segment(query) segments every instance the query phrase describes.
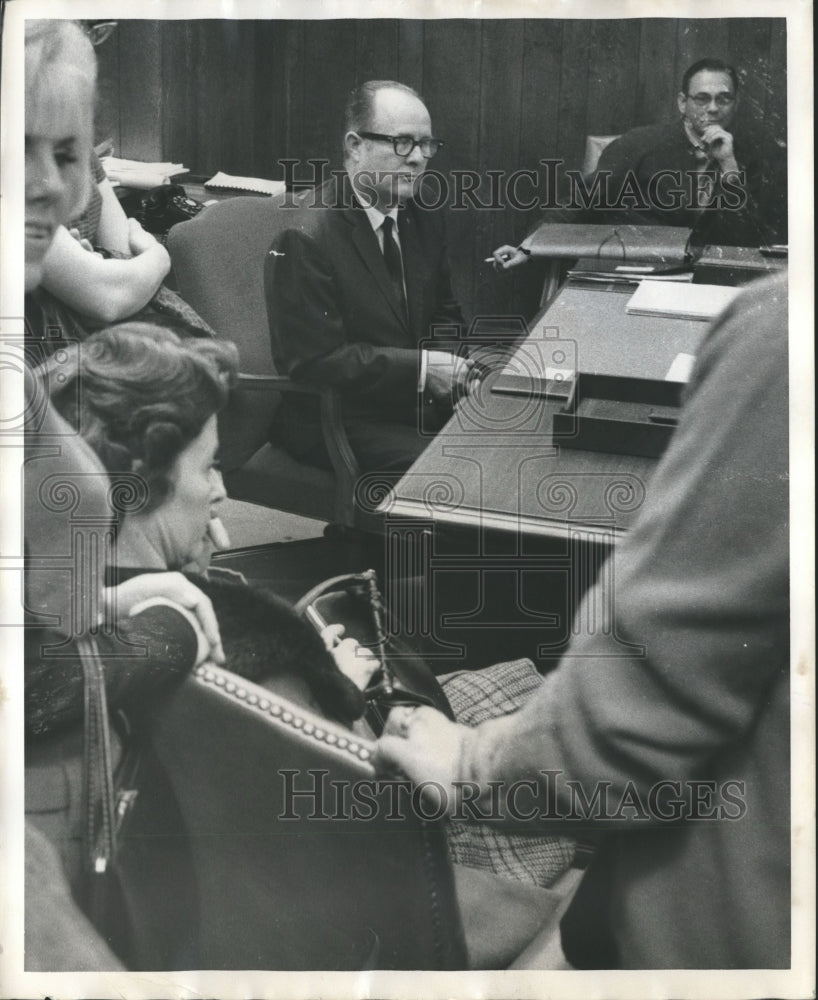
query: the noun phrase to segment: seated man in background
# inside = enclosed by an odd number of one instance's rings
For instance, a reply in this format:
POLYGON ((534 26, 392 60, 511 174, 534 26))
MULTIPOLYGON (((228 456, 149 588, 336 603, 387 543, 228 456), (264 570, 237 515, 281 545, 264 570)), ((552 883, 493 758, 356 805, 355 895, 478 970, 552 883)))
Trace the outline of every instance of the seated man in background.
MULTIPOLYGON (((421 208, 414 200, 428 161, 441 145, 433 136, 429 111, 413 89, 392 81, 371 81, 352 92, 346 111, 344 146, 346 171, 300 199, 287 229, 276 238, 266 261, 265 285, 273 350, 277 365, 294 378, 337 388, 342 395, 344 422, 355 455, 364 470, 403 471, 416 459, 428 441, 418 430, 435 433, 450 415, 453 390, 465 377, 470 363, 454 354, 463 317, 452 292, 443 218, 439 212, 421 208), (442 327, 447 329, 449 350, 421 350, 421 343, 442 327)), ((313 464, 329 466, 315 401, 289 396, 283 401, 277 432, 291 453, 313 464)))
POLYGON ((696 62, 685 72, 677 98, 679 120, 630 130, 603 150, 594 178, 606 178, 609 200, 615 201, 621 192, 630 192, 629 173, 636 182, 631 207, 621 217, 635 223, 685 226, 694 229, 702 242, 730 245, 756 246, 787 241, 787 185, 785 152, 768 133, 736 126, 739 84, 735 69, 719 60, 707 58, 696 62))
MULTIPOLYGON (((720 60, 709 58, 694 63, 684 74, 677 98, 678 120, 634 128, 612 142, 603 150, 594 174, 586 180, 588 207, 574 194, 550 221, 680 226, 693 229, 696 245, 713 244, 754 247, 787 242, 787 165, 785 148, 763 129, 736 125, 739 83, 735 69, 720 60)), ((494 251, 495 264, 502 271, 528 260, 525 251, 505 244, 494 251)))

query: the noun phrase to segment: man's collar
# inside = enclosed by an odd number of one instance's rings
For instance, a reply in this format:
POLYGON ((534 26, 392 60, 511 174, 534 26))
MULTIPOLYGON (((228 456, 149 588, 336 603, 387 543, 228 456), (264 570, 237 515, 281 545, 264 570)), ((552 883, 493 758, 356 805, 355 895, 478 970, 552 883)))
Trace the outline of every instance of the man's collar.
POLYGON ((365 213, 373 231, 377 231, 381 226, 385 217, 388 216, 392 218, 397 228, 399 206, 394 206, 389 212, 384 213, 373 206, 369 207, 364 205, 356 190, 354 182, 353 176, 347 169, 347 175, 354 198, 357 203, 365 213))
POLYGON ((362 207, 369 221, 373 231, 377 231, 381 226, 384 220, 387 216, 392 218, 396 228, 397 227, 398 211, 398 207, 396 206, 388 212, 384 214, 378 209, 374 207, 362 207))

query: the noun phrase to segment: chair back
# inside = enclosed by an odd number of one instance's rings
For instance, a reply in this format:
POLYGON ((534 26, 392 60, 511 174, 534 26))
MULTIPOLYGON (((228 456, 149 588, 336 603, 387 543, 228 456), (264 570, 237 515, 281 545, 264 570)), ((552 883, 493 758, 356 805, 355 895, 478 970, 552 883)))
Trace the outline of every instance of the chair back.
MULTIPOLYGON (((228 199, 210 206, 191 219, 172 227, 168 235, 168 246, 179 293, 213 328, 219 337, 233 341, 239 349, 241 371, 253 375, 275 374, 264 295, 264 260, 276 232, 289 218, 287 210, 280 210, 286 195, 266 198, 247 196, 228 199)), ((219 423, 222 446, 222 463, 227 473, 240 467, 269 439, 269 430, 281 397, 274 393, 243 391, 239 389, 231 394, 231 400, 219 423)))
POLYGON ((606 147, 619 137, 619 135, 588 135, 586 139, 586 143, 581 172, 584 178, 589 178, 595 171, 602 153, 606 147))
MULTIPOLYGON (((28 629, 44 627, 66 638, 74 638, 96 630, 100 608, 100 597, 105 568, 106 546, 110 544, 112 509, 109 504, 109 479, 99 460, 78 434, 49 403, 46 385, 26 367, 25 374, 26 421, 24 481, 24 530, 26 555, 25 602, 28 629)), ((59 378, 59 359, 57 355, 51 375, 59 378)))
POLYGON ((155 711, 149 739, 162 780, 142 780, 132 824, 120 835, 119 864, 127 907, 138 929, 128 961, 131 968, 263 969, 268 970, 448 969, 466 967, 464 941, 442 827, 413 815, 407 794, 400 819, 390 816, 390 796, 376 786, 371 761, 373 745, 288 699, 214 666, 201 667, 155 711))

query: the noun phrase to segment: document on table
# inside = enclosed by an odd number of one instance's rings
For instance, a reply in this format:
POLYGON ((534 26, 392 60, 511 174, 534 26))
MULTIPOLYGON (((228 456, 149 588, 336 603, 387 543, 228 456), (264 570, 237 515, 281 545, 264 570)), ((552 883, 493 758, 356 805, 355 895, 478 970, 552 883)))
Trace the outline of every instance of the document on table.
POLYGON ((685 382, 689 382, 695 362, 695 356, 681 351, 675 358, 664 377, 666 381, 685 382))
POLYGON ((735 287, 700 284, 686 284, 643 281, 628 301, 626 308, 627 313, 633 315, 648 315, 707 321, 714 318, 731 303, 742 289, 735 287))
POLYGON ((206 189, 225 189, 245 191, 253 193, 276 195, 283 193, 286 189, 285 181, 230 175, 220 171, 203 184, 206 189))
POLYGON ((101 162, 109 180, 131 188, 146 190, 169 183, 172 178, 187 173, 188 169, 181 163, 145 161, 141 161, 110 156, 101 157, 101 162))

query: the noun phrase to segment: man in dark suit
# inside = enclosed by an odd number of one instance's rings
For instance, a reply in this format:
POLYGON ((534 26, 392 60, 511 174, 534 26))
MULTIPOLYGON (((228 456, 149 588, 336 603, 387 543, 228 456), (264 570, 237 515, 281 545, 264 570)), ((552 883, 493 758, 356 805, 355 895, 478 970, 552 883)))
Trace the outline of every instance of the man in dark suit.
POLYGON ((607 180, 609 202, 624 190, 636 194, 623 216, 632 222, 689 226, 699 234, 699 242, 754 246, 787 241, 787 191, 785 150, 764 130, 738 124, 739 86, 735 69, 718 59, 699 60, 685 71, 677 98, 678 117, 675 121, 632 129, 609 145, 602 153, 595 176, 607 180))
MULTIPOLYGON (((717 58, 703 58, 685 71, 676 100, 678 115, 670 121, 630 129, 604 148, 595 171, 585 182, 588 203, 573 190, 560 209, 552 209, 547 220, 556 222, 613 223, 687 227, 694 231, 694 243, 752 247, 787 242, 787 160, 785 143, 775 139, 763 126, 739 121, 739 80, 735 69, 717 58)), ((504 244, 493 251, 497 269, 506 270, 528 261, 528 255, 519 247, 504 244)))
MULTIPOLYGON (((345 172, 298 200, 289 227, 276 238, 266 261, 265 287, 274 357, 278 366, 294 378, 337 388, 341 394, 344 423, 355 455, 364 470, 399 471, 408 468, 450 414, 453 394, 465 379, 471 363, 457 354, 462 314, 452 292, 442 213, 422 207, 415 198, 428 161, 441 145, 432 132, 430 116, 419 96, 409 87, 390 81, 372 81, 353 91, 345 114, 345 172), (435 336, 434 349, 425 348, 422 343, 435 336)), ((276 431, 279 438, 293 454, 315 464, 328 465, 316 409, 311 400, 289 399, 276 431)))

